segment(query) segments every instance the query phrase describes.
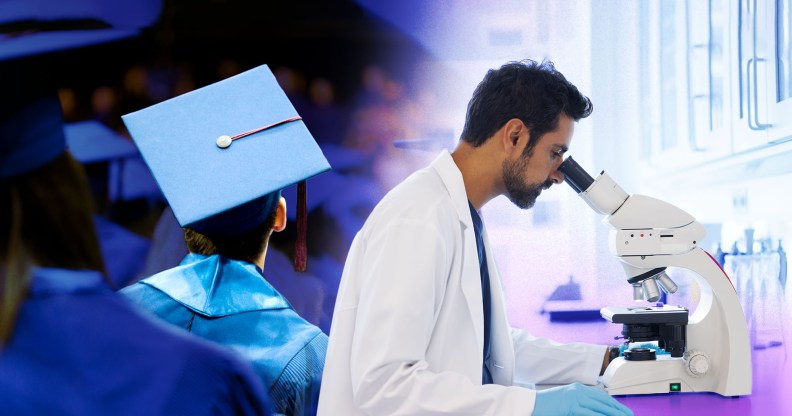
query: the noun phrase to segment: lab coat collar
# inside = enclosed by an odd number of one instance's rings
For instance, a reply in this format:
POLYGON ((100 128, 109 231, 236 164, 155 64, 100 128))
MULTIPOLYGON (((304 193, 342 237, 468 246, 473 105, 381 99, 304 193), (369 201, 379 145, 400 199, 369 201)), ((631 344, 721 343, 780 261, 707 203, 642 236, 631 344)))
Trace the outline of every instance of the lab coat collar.
MULTIPOLYGON (((448 151, 444 150, 430 165, 438 172, 450 196, 460 222, 465 225, 465 258, 474 259, 473 266, 466 268, 461 283, 479 345, 483 345, 483 322, 481 280, 480 272, 477 261, 478 256, 469 204, 462 174, 448 151)), ((488 363, 495 382, 504 385, 510 385, 513 379, 514 353, 511 341, 511 331, 508 326, 500 276, 496 266, 485 226, 482 231, 487 260, 487 265, 490 277, 491 307, 491 329, 492 351, 491 362, 488 363)))
MULTIPOLYGON (((484 326, 482 302, 481 277, 478 262, 478 255, 472 218, 461 172, 448 151, 444 150, 431 165, 439 175, 448 192, 457 217, 463 226, 462 232, 464 236, 463 253, 464 258, 470 260, 464 263, 469 265, 463 269, 460 285, 465 298, 473 325, 478 345, 483 347, 484 337, 484 326)), ((488 264, 492 262, 488 252, 488 264)))
POLYGON ((245 312, 291 308, 288 302, 265 280, 261 271, 252 263, 230 259, 219 255, 204 256, 192 253, 187 255, 177 267, 164 271, 140 282, 158 289, 184 306, 206 317, 220 317, 245 312))
POLYGON ((450 196, 460 222, 464 224, 466 228, 471 228, 473 224, 469 209, 467 195, 462 174, 448 150, 443 150, 437 158, 432 162, 430 166, 435 169, 443 182, 450 196))

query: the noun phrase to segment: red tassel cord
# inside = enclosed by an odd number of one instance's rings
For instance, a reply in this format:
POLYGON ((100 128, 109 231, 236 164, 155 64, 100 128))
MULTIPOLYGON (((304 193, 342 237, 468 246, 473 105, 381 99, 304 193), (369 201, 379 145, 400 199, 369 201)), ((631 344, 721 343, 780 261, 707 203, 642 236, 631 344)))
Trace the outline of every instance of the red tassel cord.
POLYGON ((302 181, 298 183, 297 208, 297 233, 295 245, 295 250, 294 265, 295 271, 301 272, 305 272, 307 268, 307 220, 306 181, 302 181))

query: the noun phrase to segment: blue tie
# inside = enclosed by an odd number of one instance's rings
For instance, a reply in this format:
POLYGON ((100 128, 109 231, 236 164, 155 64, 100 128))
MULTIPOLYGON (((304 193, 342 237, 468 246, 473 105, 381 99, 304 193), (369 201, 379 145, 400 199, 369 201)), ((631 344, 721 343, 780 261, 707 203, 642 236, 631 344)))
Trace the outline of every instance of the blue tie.
POLYGON ((490 330, 491 300, 489 276, 485 249, 482 235, 483 227, 483 223, 479 215, 469 201, 469 206, 473 222, 477 248, 482 289, 484 325, 483 365, 482 374, 482 384, 492 384, 493 382, 491 374, 486 364, 491 355, 490 330))

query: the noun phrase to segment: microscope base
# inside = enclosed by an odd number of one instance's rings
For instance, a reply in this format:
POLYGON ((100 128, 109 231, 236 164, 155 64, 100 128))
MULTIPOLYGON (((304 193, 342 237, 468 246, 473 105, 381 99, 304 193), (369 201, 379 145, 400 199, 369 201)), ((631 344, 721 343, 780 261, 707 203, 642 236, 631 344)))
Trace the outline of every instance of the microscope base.
POLYGON ((726 392, 722 386, 718 387, 718 379, 714 373, 706 374, 700 377, 693 377, 685 369, 685 361, 681 358, 673 358, 667 355, 659 355, 655 361, 627 361, 622 357, 615 359, 608 367, 601 379, 602 383, 610 395, 631 395, 688 392, 713 392, 726 396, 736 396, 747 395, 751 393, 750 386, 744 391, 734 391, 726 392))

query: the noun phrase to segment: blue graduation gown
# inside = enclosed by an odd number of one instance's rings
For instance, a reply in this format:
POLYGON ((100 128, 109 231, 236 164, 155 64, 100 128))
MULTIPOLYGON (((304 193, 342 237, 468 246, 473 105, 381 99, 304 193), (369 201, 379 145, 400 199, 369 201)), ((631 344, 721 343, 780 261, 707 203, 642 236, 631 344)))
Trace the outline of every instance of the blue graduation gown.
POLYGON ((255 415, 270 414, 269 405, 263 386, 247 364, 225 350, 196 337, 191 337, 136 310, 127 300, 110 290, 97 272, 54 269, 38 269, 33 272, 32 283, 27 297, 21 306, 11 339, 0 351, 0 415, 197 415, 236 414, 255 415))
POLYGON ((276 411, 291 415, 315 414, 328 339, 320 329, 301 318, 288 303, 265 279, 261 270, 252 263, 234 260, 218 255, 207 256, 190 253, 177 267, 163 271, 126 288, 121 291, 137 305, 152 312, 161 318, 194 334, 233 348, 249 360, 269 392, 276 411))

